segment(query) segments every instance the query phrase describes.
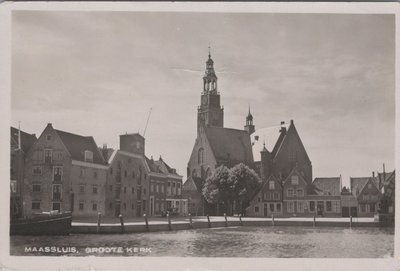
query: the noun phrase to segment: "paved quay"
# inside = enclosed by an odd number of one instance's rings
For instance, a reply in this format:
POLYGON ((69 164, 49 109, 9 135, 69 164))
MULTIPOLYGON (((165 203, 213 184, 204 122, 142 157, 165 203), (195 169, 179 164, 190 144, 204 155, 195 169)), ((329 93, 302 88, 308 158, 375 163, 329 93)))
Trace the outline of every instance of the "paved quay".
POLYGON ((192 217, 192 224, 189 217, 171 217, 170 222, 168 218, 156 217, 149 217, 146 224, 145 218, 134 218, 123 220, 123 226, 118 218, 101 218, 100 228, 96 219, 75 219, 72 223, 72 233, 119 233, 144 232, 178 230, 201 228, 236 226, 293 226, 316 227, 322 227, 326 226, 335 227, 381 227, 386 225, 380 222, 375 222, 373 217, 363 218, 354 217, 350 222, 350 218, 336 217, 314 217, 301 217, 279 218, 249 217, 227 216, 229 217, 217 216, 210 216, 209 220, 204 216, 200 217, 192 217))

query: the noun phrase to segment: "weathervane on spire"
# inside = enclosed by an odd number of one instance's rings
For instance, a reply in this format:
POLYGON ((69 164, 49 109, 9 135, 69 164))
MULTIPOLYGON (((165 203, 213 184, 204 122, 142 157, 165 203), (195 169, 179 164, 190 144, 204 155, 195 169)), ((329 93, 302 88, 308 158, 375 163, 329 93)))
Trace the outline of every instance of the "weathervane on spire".
POLYGON ((208 53, 209 58, 211 58, 211 50, 210 43, 208 47, 209 51, 209 55, 208 53))

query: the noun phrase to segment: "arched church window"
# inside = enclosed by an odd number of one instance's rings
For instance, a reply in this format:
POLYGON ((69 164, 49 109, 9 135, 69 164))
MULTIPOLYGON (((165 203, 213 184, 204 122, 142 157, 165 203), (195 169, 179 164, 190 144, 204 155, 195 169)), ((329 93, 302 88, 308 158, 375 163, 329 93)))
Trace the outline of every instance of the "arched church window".
POLYGON ((204 149, 202 148, 200 148, 198 152, 198 164, 202 164, 204 161, 204 149))
POLYGON ((194 168, 191 175, 193 177, 197 177, 196 171, 194 168))

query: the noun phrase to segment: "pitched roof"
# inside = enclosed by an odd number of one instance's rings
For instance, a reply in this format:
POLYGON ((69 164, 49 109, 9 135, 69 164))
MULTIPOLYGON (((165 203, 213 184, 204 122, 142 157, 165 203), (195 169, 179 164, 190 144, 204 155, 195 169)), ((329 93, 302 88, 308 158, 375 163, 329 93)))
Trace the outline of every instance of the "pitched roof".
POLYGON ((173 174, 178 175, 176 172, 176 170, 172 168, 160 157, 160 159, 158 160, 148 159, 146 156, 146 161, 149 166, 151 172, 165 174, 173 174))
MULTIPOLYGON (((20 130, 21 144, 21 148, 24 153, 27 153, 31 147, 37 139, 35 134, 31 134, 24 132, 20 130)), ((13 127, 10 127, 11 139, 11 146, 18 148, 18 129, 13 127)))
POLYGON ((350 185, 351 191, 353 195, 358 196, 357 192, 358 190, 358 193, 362 193, 361 192, 370 179, 374 182, 377 188, 379 189, 379 181, 377 177, 350 177, 350 185))
POLYGON ((74 134, 59 130, 54 129, 60 138, 70 154, 72 159, 80 161, 85 161, 84 152, 87 150, 93 152, 93 163, 100 164, 106 164, 106 163, 101 154, 92 136, 82 136, 74 134))
POLYGON ((199 193, 202 193, 203 186, 204 184, 204 180, 198 177, 194 177, 190 176, 185 183, 191 180, 192 180, 196 188, 199 193))
POLYGON ((265 140, 265 145, 267 150, 271 152, 275 149, 278 149, 283 140, 284 134, 282 134, 278 128, 288 127, 288 124, 282 124, 284 125, 279 125, 271 127, 265 127, 258 129, 251 135, 251 139, 253 150, 254 160, 257 161, 261 160, 260 151, 263 149, 265 140))
POLYGON ((242 162, 249 165, 253 163, 252 149, 250 139, 250 135, 246 131, 228 128, 214 127, 205 127, 205 133, 214 155, 217 160, 242 162))
POLYGON ((314 185, 315 191, 317 195, 326 195, 339 196, 341 195, 340 186, 340 177, 323 177, 321 178, 315 178, 312 184, 314 185))

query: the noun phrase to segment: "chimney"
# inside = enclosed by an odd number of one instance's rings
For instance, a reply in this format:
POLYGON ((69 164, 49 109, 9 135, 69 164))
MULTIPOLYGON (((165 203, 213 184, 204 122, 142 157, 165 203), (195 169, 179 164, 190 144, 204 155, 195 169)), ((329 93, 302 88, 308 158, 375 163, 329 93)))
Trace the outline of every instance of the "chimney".
POLYGON ((374 179, 375 175, 375 172, 373 170, 372 172, 372 176, 374 179))
POLYGON ((294 123, 293 118, 291 121, 290 119, 290 124, 293 125, 294 123))
POLYGON ((281 127, 280 132, 286 132, 286 128, 285 125, 284 127, 285 123, 284 121, 281 121, 281 127))

